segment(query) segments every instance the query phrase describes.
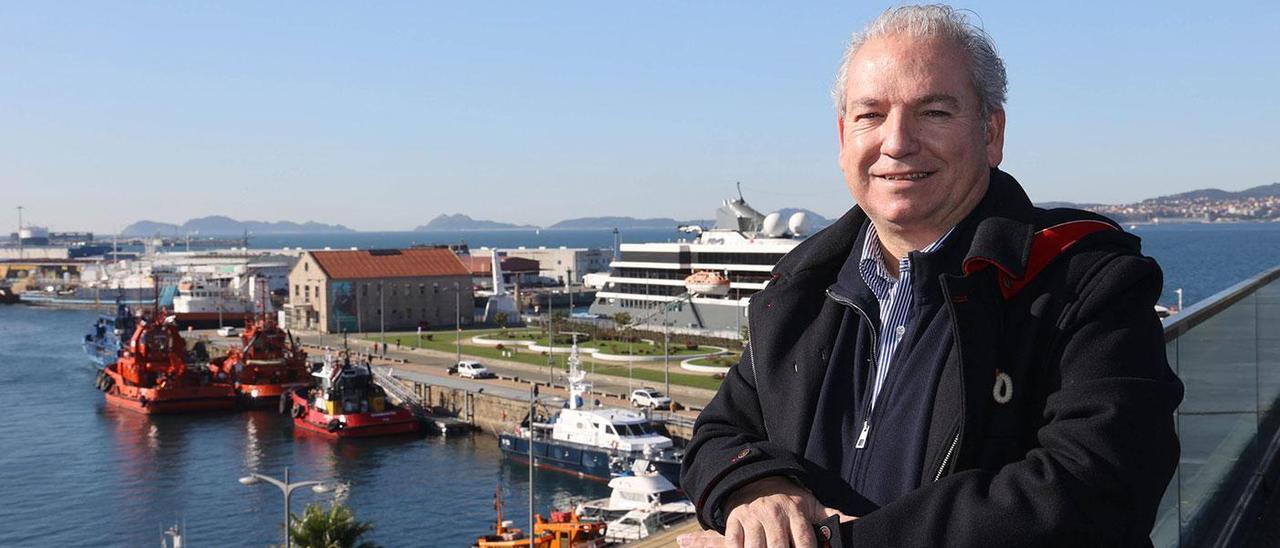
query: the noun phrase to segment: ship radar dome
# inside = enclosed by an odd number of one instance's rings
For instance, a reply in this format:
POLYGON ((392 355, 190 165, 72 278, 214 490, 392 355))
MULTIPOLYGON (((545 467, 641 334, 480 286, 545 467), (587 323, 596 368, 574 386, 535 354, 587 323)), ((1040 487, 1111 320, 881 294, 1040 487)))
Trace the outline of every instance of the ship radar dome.
POLYGON ((781 214, 777 212, 772 212, 765 216, 762 226, 761 232, 766 236, 774 238, 782 236, 785 232, 786 228, 782 221, 781 214))
POLYGON ((807 234, 811 228, 808 216, 805 212, 796 212, 789 217, 788 224, 789 231, 796 236, 803 236, 807 234))

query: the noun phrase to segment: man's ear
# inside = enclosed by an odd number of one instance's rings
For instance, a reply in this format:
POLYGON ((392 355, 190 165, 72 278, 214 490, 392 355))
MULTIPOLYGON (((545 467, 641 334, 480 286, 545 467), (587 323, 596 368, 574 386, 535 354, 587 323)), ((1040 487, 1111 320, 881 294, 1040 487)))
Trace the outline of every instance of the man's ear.
POLYGON ((838 132, 839 143, 841 148, 843 148, 844 142, 844 121, 843 116, 838 116, 837 120, 838 132))
POLYGON ((986 125, 986 151, 988 158, 989 167, 998 167, 1002 161, 1005 126, 1006 122, 1006 112, 1002 109, 991 112, 986 125))

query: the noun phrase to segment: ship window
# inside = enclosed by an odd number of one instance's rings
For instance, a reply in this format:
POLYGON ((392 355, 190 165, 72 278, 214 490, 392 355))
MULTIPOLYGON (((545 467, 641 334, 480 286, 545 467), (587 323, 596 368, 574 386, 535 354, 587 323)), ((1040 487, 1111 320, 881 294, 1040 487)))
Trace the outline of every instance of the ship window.
POLYGON ((614 426, 610 425, 606 424, 605 427, 606 432, 613 435, 617 435, 617 433, 613 427, 614 426))

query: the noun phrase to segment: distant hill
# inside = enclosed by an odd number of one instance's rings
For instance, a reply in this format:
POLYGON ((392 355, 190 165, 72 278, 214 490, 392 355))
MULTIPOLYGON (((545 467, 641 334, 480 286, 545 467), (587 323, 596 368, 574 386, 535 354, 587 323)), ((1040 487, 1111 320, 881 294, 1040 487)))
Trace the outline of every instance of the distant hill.
POLYGON ((1188 201, 1201 200, 1224 200, 1250 198, 1280 197, 1280 183, 1270 183, 1272 184, 1254 187, 1240 191, 1226 191, 1212 188, 1196 190, 1144 200, 1149 203, 1154 202, 1188 201))
POLYGON ((610 216, 567 219, 551 225, 547 229, 609 229, 613 228, 626 229, 636 229, 669 228, 674 231, 677 226, 695 224, 710 226, 714 222, 709 220, 688 220, 682 221, 670 218, 641 218, 610 216))
POLYGON ((224 216, 208 216, 187 221, 181 225, 143 220, 129 225, 121 232, 121 236, 168 236, 172 237, 196 234, 203 236, 239 236, 247 232, 258 235, 269 234, 341 233, 354 232, 355 231, 342 225, 331 225, 313 222, 297 223, 289 221, 268 222, 258 221, 240 221, 224 216))
POLYGON ((441 214, 430 221, 426 224, 415 227, 414 231, 449 230, 476 230, 499 229, 530 229, 538 227, 527 225, 521 225, 494 221, 473 219, 465 214, 441 214))
MULTIPOLYGON (((624 229, 628 228, 635 229, 669 228, 673 229, 682 225, 698 225, 709 228, 715 224, 714 219, 679 220, 671 218, 639 218, 620 216, 609 216, 605 217, 591 217, 571 219, 560 221, 546 228, 553 229, 604 229, 615 228, 624 229)), ((778 211, 785 220, 797 212, 804 212, 808 217, 810 224, 815 230, 829 225, 833 221, 810 210, 799 208, 783 208, 778 211)), ((766 214, 771 212, 762 212, 766 214)))

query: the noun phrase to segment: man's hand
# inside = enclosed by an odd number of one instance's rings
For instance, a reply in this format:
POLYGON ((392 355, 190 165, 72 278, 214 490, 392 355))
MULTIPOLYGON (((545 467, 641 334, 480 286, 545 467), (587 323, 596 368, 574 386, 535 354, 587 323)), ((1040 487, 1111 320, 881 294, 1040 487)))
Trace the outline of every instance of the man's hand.
POLYGON ((817 542, 813 527, 814 524, 832 515, 839 515, 842 521, 857 519, 823 506, 812 493, 786 478, 776 476, 764 478, 748 484, 734 492, 726 501, 728 516, 726 523, 725 547, 776 547, 817 548, 817 542))
POLYGON ((728 546, 723 535, 714 530, 705 530, 695 533, 685 534, 677 536, 677 542, 680 548, 723 548, 728 546))

